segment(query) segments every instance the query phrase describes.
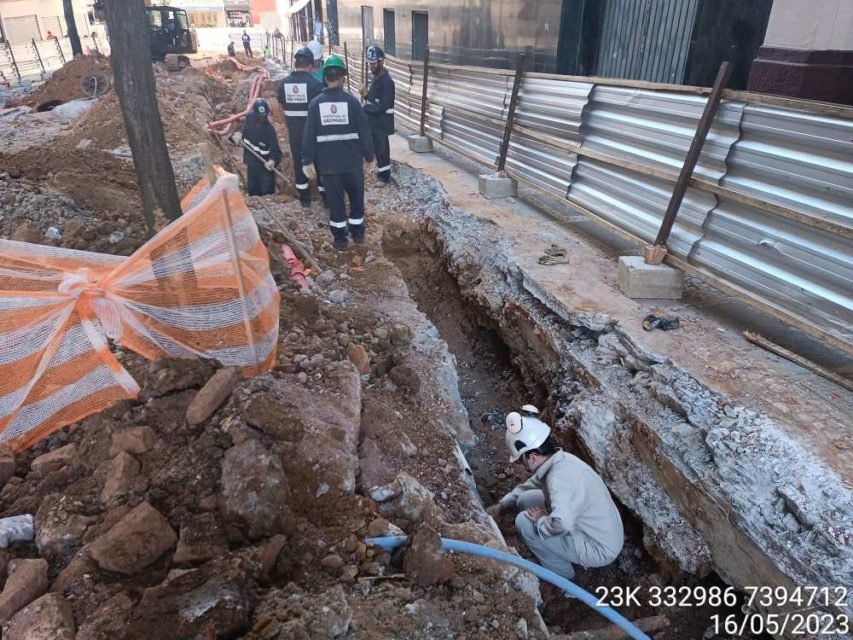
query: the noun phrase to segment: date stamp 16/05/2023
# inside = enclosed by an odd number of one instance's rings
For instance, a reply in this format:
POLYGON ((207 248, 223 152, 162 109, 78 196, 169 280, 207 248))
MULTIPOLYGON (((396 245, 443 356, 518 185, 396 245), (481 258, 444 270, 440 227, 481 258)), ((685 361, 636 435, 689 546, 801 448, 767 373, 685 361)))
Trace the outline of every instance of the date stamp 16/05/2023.
POLYGON ((721 611, 711 615, 709 621, 716 634, 736 636, 769 634, 775 636, 815 638, 846 638, 853 634, 853 618, 846 612, 850 604, 850 589, 846 587, 745 587, 740 593, 732 587, 694 585, 696 586, 596 587, 597 605, 617 608, 631 606, 650 606, 657 609, 698 608, 710 607, 721 611))

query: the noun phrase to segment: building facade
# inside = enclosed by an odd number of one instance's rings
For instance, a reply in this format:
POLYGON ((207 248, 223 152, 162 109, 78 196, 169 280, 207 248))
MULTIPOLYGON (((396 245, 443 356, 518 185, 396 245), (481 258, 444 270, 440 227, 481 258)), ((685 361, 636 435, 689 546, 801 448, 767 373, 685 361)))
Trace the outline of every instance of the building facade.
POLYGON ((519 52, 527 52, 529 70, 573 75, 598 76, 679 84, 711 86, 722 61, 732 61, 734 68, 729 87, 847 103, 852 103, 853 0, 618 0, 325 0, 333 41, 347 42, 350 47, 378 43, 392 54, 405 59, 421 59, 427 44, 435 62, 506 68, 513 68, 519 52))
MULTIPOLYGON (((0 40, 15 44, 21 44, 36 40, 48 39, 49 34, 60 38, 67 35, 67 27, 62 0, 0 0, 0 40)), ((93 34, 100 38, 104 32, 103 22, 97 19, 93 8, 94 0, 73 0, 75 23, 81 39, 91 38, 93 34)))

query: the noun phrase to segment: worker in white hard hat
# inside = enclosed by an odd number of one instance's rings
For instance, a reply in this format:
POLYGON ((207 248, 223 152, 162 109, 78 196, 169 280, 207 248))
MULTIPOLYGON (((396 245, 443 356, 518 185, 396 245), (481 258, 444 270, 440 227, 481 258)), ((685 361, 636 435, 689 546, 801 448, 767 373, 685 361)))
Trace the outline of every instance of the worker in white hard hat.
POLYGON ((323 47, 321 43, 315 39, 307 43, 307 47, 311 52, 313 56, 313 63, 311 75, 322 84, 324 82, 323 73, 323 65, 324 61, 323 56, 323 47))
POLYGON ((539 419, 536 407, 526 404, 520 412, 511 412, 506 417, 506 437, 511 463, 521 460, 532 476, 486 510, 496 519, 504 510, 516 509, 515 525, 521 537, 543 566, 568 579, 575 576, 574 564, 586 567, 603 567, 615 561, 621 551, 624 540, 623 526, 619 512, 602 478, 585 462, 557 447, 551 435, 551 428, 539 419))

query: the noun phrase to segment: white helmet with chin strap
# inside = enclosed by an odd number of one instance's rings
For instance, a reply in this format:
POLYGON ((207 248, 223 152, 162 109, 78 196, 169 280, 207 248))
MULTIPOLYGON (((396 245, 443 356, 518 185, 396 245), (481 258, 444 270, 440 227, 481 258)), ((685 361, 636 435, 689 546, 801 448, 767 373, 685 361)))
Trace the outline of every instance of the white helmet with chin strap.
POLYGON ((522 409, 523 414, 518 412, 511 412, 506 417, 506 440, 510 453, 510 462, 515 462, 525 453, 539 448, 549 436, 551 431, 550 427, 536 417, 534 413, 528 410, 536 408, 526 404, 522 409))

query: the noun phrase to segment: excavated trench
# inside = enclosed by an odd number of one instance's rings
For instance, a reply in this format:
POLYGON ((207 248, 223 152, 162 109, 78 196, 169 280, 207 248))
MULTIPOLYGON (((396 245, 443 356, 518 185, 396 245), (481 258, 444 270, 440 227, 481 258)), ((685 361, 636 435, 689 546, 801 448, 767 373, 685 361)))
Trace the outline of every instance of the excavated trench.
MULTIPOLYGON (((564 332, 566 340, 581 340, 595 333, 587 329, 564 325, 540 303, 527 301, 536 311, 531 315, 510 299, 507 305, 515 319, 507 326, 506 317, 497 320, 489 310, 464 293, 467 287, 483 284, 477 265, 455 265, 443 251, 432 220, 413 228, 387 225, 383 240, 383 254, 398 267, 417 306, 435 326, 454 357, 459 379, 459 390, 478 441, 466 454, 484 507, 492 504, 528 476, 522 467, 509 463, 504 438, 503 415, 526 402, 538 405, 548 423, 556 425, 555 432, 562 446, 597 467, 595 457, 585 448, 564 408, 594 384, 564 367, 559 356, 543 339, 543 327, 564 332)), ((682 571, 658 549, 646 549, 645 542, 648 538, 641 521, 619 503, 626 534, 625 547, 617 562, 605 568, 578 571, 576 582, 590 592, 605 588, 615 597, 622 589, 660 587, 689 589, 727 586, 713 573, 701 579, 682 571)), ((707 635, 713 615, 739 614, 739 607, 655 608, 641 598, 641 603, 617 608, 631 620, 665 615, 671 626, 653 636, 658 639, 710 638, 723 636, 707 635)), ((602 618, 584 605, 565 597, 549 585, 543 585, 543 619, 553 631, 570 633, 602 627, 602 618)), ((498 523, 508 542, 527 558, 535 560, 514 532, 513 514, 505 514, 498 523)), ((765 638, 770 636, 741 635, 746 638, 765 638)))

